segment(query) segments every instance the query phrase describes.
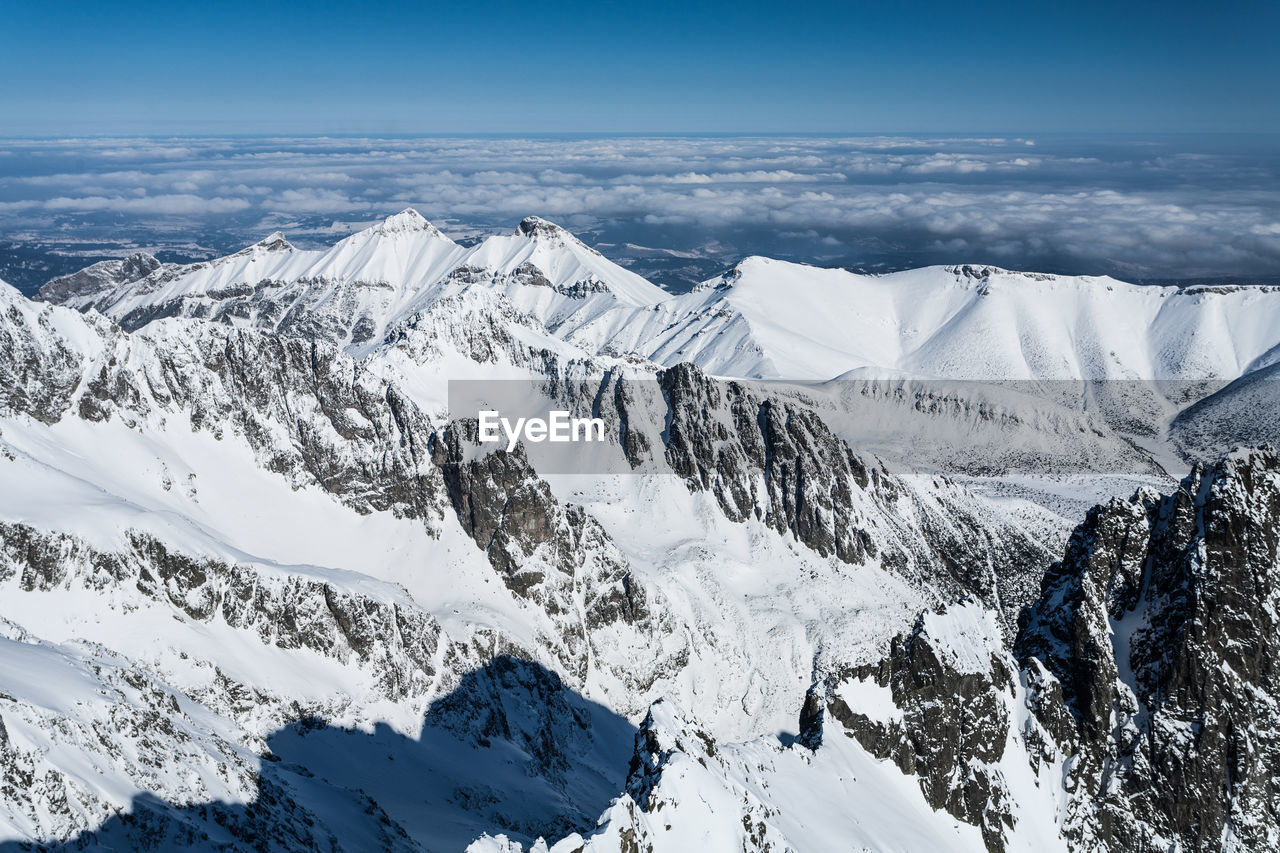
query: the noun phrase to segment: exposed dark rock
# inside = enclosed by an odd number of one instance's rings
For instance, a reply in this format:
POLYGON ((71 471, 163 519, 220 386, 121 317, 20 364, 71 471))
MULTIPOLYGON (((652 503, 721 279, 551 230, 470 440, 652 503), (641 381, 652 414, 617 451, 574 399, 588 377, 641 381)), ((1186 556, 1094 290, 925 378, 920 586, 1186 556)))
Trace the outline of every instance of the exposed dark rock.
POLYGON ((1063 559, 1045 575, 1040 599, 1024 613, 1011 657, 991 631, 987 664, 951 654, 930 635, 930 621, 955 616, 926 614, 879 664, 836 672, 811 689, 801 719, 802 741, 821 749, 824 720, 831 720, 873 753, 918 776, 927 801, 980 828, 990 850, 1004 849, 1004 827, 1013 826, 1008 793, 993 766, 1015 740, 1033 766, 1055 767, 1067 796, 1064 830, 1071 849, 1121 851, 1274 849, 1280 762, 1280 714, 1274 694, 1280 646, 1280 459, 1271 448, 1237 452, 1211 466, 1198 466, 1170 496, 1148 491, 1095 508, 1072 536, 1063 559), (890 691, 896 712, 892 719, 872 719, 841 699, 841 690, 871 684, 890 691), (1010 718, 1020 702, 1032 715, 1021 727, 1010 718))
POLYGON ((296 487, 313 482, 360 512, 385 511, 434 523, 445 504, 438 475, 433 475, 427 450, 431 427, 428 418, 389 384, 371 377, 333 345, 205 324, 185 324, 148 337, 125 336, 103 320, 87 320, 102 337, 105 350, 96 360, 70 349, 49 328, 48 308, 41 308, 34 318, 22 317, 14 305, 9 322, 0 322, 0 413, 29 415, 51 424, 70 414, 98 422, 116 417, 133 426, 152 414, 179 413, 189 416, 193 425, 220 437, 227 430, 242 434, 267 468, 288 476, 296 487))
POLYGON ((108 260, 99 262, 72 274, 52 279, 40 288, 35 298, 50 302, 61 302, 68 299, 88 296, 100 293, 120 285, 141 280, 165 266, 149 253, 139 252, 120 260, 108 260))
POLYGON ((857 565, 875 559, 953 600, 970 593, 1006 613, 1011 623, 1019 607, 1033 599, 1035 580, 1049 560, 1045 548, 1015 526, 978 515, 971 501, 940 499, 941 507, 927 504, 879 464, 866 462, 829 428, 816 412, 743 382, 713 380, 692 365, 680 364, 661 373, 659 382, 668 407, 663 438, 667 462, 693 489, 711 492, 726 515, 737 522, 753 518, 795 538, 819 554, 857 565), (899 515, 898 502, 912 503, 911 513, 899 515))
POLYGON ((437 676, 436 655, 442 636, 438 622, 406 600, 399 603, 361 596, 308 576, 268 574, 258 567, 191 556, 171 549, 150 535, 128 531, 131 550, 107 554, 70 535, 41 532, 27 525, 0 523, 0 581, 17 575, 24 591, 45 591, 60 587, 103 589, 130 584, 151 599, 169 604, 189 619, 200 622, 219 620, 230 626, 253 631, 263 643, 287 649, 307 649, 335 659, 354 662, 375 671, 386 697, 399 699, 423 693, 437 676))
POLYGON ((980 828, 987 846, 992 852, 1005 849, 1004 830, 1014 827, 1010 796, 997 765, 1004 756, 1012 722, 1009 711, 1017 688, 1013 662, 1003 650, 995 623, 983 626, 981 612, 969 605, 950 613, 922 615, 911 632, 894 639, 889 655, 877 665, 862 666, 834 674, 809 691, 801 717, 801 740, 811 748, 821 748, 824 716, 878 758, 891 760, 906 774, 916 775, 926 802, 980 828), (894 719, 873 719, 851 707, 840 694, 841 685, 870 684, 889 692, 900 714, 894 719), (958 661, 956 652, 931 633, 931 623, 943 620, 975 622, 969 628, 981 659, 976 666, 958 661), (984 639, 981 629, 990 628, 984 639))
POLYGON ((445 487, 461 525, 483 550, 508 588, 516 595, 536 604, 560 624, 568 643, 562 661, 579 677, 585 676, 590 632, 620 621, 638 627, 649 624, 652 615, 644 589, 632 578, 630 566, 600 525, 580 507, 560 504, 529 464, 521 448, 485 452, 477 447, 475 421, 456 422, 436 435, 431 446, 435 463, 443 473, 445 487))
MULTIPOLYGON (((1077 843, 1117 850, 1218 850, 1229 837, 1246 850, 1273 847, 1280 773, 1280 717, 1274 696, 1280 650, 1280 461, 1273 449, 1238 452, 1211 466, 1198 466, 1171 496, 1143 493, 1096 509, 1074 534, 1064 560, 1046 575, 1042 600, 1026 614, 1016 649, 1025 662, 1039 662, 1062 684, 1062 700, 1075 726, 1071 743, 1080 758, 1072 769, 1077 800, 1070 828, 1077 843)), ((1062 725, 1040 711, 1048 729, 1062 725)))

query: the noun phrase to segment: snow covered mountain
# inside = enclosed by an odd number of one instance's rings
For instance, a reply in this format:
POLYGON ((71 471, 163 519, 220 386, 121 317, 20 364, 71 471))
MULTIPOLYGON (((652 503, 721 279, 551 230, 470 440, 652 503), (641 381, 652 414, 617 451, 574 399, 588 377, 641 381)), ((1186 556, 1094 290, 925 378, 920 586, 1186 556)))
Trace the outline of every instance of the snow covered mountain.
POLYGON ((95 292, 60 278, 43 287, 39 296, 83 309, 93 307, 131 330, 159 317, 198 317, 319 337, 347 345, 384 339, 394 326, 451 294, 477 285, 504 294, 518 311, 533 313, 546 323, 567 312, 619 306, 638 307, 659 302, 667 295, 658 287, 612 263, 557 226, 534 217, 524 220, 511 236, 492 236, 470 249, 457 245, 413 210, 407 210, 342 241, 327 251, 297 251, 279 232, 227 258, 182 267, 132 268, 143 274, 127 280, 109 279, 95 292))
POLYGON ((597 254, 561 228, 531 216, 512 235, 490 237, 469 248, 460 247, 410 209, 323 251, 297 251, 278 233, 228 258, 184 267, 126 264, 137 276, 104 265, 46 284, 39 297, 84 310, 96 309, 131 331, 163 317, 192 317, 335 343, 357 358, 373 357, 395 370, 429 410, 443 407, 447 379, 491 375, 494 364, 515 368, 513 375, 540 376, 548 361, 585 363, 587 373, 627 365, 644 372, 691 362, 714 376, 829 385, 821 394, 840 434, 892 459, 902 430, 914 431, 927 451, 913 450, 913 466, 930 457, 939 472, 1020 467, 1077 468, 1128 456, 1127 471, 1142 475, 1198 448, 1186 436, 1184 410, 1274 364, 1280 349, 1280 290, 1270 287, 1149 287, 1102 278, 1031 274, 967 265, 871 276, 752 257, 688 294, 674 297, 597 254), (941 414, 938 399, 955 401, 957 411, 1009 413, 978 455, 955 453, 947 438, 975 426, 941 414))
POLYGON ((1232 379, 1259 366, 1275 346, 1280 300, 1274 287, 1186 288, 1135 286, 1104 277, 1073 277, 1011 272, 992 267, 932 267, 876 277, 752 257, 677 302, 682 325, 663 336, 652 354, 665 363, 680 354, 715 374, 823 380, 855 370, 879 376, 908 375, 923 378, 1019 380, 1036 379, 1232 379), (731 337, 711 346, 708 330, 731 337))
POLYGON ((1280 293, 1268 288, 1172 289, 957 266, 870 277, 752 257, 688 295, 671 296, 541 219, 463 247, 408 210, 322 251, 297 250, 279 233, 225 259, 178 267, 139 256, 49 282, 35 303, 0 285, 0 849, 724 851, 1259 849, 1276 836, 1270 625, 1280 566, 1280 464, 1271 450, 1239 452, 1176 482, 1165 470, 1272 436, 1280 293), (493 449, 449 403, 449 382, 523 379, 535 396, 607 422, 601 467, 555 472, 535 444, 493 449))
POLYGON ((591 354, 632 353, 664 366, 688 361, 717 376, 824 381, 855 371, 879 378, 906 375, 924 379, 1038 380, 1230 380, 1275 362, 1280 344, 1280 291, 1272 287, 1158 287, 1131 285, 1110 278, 1054 276, 972 266, 934 267, 873 277, 752 256, 689 294, 673 296, 611 262, 557 226, 531 216, 511 236, 491 236, 469 249, 458 246, 411 209, 342 241, 327 251, 297 251, 278 233, 226 259, 182 267, 127 263, 124 272, 107 262, 47 284, 38 297, 82 309, 95 308, 130 330, 163 315, 202 317, 282 331, 298 328, 311 335, 317 315, 330 318, 327 338, 347 345, 384 337, 408 316, 428 309, 446 293, 472 289, 499 290, 520 311, 536 317, 551 333, 591 354))

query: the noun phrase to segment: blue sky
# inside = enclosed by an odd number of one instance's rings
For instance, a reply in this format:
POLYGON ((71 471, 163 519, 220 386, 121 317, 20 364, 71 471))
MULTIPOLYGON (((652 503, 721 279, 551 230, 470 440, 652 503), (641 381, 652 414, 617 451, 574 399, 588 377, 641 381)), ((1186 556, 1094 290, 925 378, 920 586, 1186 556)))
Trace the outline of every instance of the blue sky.
POLYGON ((615 2, 323 3, 41 3, 0 0, 0 135, 274 133, 837 132, 995 133, 1040 132, 1280 132, 1280 64, 1274 60, 1280 5, 1274 2, 1166 3, 894 3, 615 2))

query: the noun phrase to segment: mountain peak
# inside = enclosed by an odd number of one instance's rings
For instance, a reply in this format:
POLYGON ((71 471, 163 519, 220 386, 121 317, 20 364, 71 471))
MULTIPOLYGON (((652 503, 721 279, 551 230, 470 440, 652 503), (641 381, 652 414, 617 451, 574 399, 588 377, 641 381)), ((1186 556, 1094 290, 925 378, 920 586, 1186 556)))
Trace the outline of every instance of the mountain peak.
POLYGON ((445 236, 414 208, 407 208, 399 213, 389 216, 381 223, 375 226, 373 230, 381 234, 386 234, 416 232, 427 232, 437 236, 445 236))
POLYGON ((275 231, 255 244, 254 248, 262 249, 266 251, 288 251, 294 248, 281 231, 275 231))
POLYGON ((690 292, 699 292, 720 289, 726 289, 735 286, 745 273, 754 268, 763 268, 774 262, 773 259, 756 255, 742 258, 730 268, 719 275, 696 284, 690 292))
POLYGON ((534 237, 554 237, 562 239, 566 238, 577 239, 569 232, 560 226, 536 216, 531 215, 522 220, 517 227, 516 234, 521 236, 534 237))
POLYGON ((531 215, 523 219, 516 228, 515 235, 535 240, 546 240, 550 245, 569 246, 574 246, 599 256, 599 252, 583 243, 576 235, 561 226, 536 216, 531 215))
POLYGON ((55 278, 44 284, 38 292, 36 298, 45 301, 60 302, 70 298, 107 291, 117 286, 141 280, 160 269, 164 265, 151 254, 144 251, 137 251, 125 258, 100 261, 76 272, 55 278))

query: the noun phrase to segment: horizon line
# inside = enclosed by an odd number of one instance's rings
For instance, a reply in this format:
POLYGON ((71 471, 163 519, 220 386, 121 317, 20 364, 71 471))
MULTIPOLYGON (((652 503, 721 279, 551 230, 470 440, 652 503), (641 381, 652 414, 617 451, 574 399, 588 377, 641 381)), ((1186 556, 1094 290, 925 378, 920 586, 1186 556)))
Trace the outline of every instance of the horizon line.
POLYGON ((512 131, 332 132, 105 132, 50 134, 0 134, 0 141, 65 141, 87 139, 358 139, 364 138, 395 139, 543 138, 552 139, 591 138, 858 138, 971 138, 986 139, 998 137, 1103 137, 1126 138, 1170 137, 1280 137, 1280 130, 1164 130, 1142 131, 1118 130, 1053 130, 1045 131, 1021 129, 1016 130, 964 131, 855 131, 803 130, 769 131, 744 130, 736 131, 664 130, 642 131, 512 131))

